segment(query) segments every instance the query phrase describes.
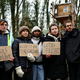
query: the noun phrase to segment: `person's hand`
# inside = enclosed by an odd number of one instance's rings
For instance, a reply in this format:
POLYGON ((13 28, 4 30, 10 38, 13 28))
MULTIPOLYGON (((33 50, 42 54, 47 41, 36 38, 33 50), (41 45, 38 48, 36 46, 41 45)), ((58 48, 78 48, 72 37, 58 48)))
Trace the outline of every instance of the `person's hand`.
POLYGON ((35 60, 34 56, 30 53, 28 53, 27 58, 32 62, 36 61, 35 60))
POLYGON ((50 58, 51 56, 52 55, 48 53, 46 56, 46 58, 50 58))
POLYGON ((21 77, 22 78, 24 74, 24 73, 21 68, 21 66, 15 68, 16 72, 16 74, 19 76, 17 77, 21 77))
POLYGON ((11 62, 15 61, 14 60, 14 57, 10 59, 11 62))

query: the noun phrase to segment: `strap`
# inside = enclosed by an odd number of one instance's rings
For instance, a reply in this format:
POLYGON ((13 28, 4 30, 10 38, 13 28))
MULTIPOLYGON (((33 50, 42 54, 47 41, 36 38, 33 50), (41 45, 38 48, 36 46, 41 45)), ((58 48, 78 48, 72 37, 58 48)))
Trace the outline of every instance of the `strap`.
POLYGON ((41 41, 40 39, 39 42, 37 44, 39 45, 41 41))
POLYGON ((10 46, 10 37, 8 33, 7 36, 7 45, 10 46))

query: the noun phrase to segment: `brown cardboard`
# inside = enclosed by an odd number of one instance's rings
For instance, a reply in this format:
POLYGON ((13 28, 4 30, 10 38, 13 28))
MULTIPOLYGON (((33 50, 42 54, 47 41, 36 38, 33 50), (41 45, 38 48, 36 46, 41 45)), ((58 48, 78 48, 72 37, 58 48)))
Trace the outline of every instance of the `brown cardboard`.
POLYGON ((26 57, 28 53, 32 53, 34 57, 35 56, 38 57, 39 55, 39 53, 38 44, 32 44, 24 43, 20 43, 19 46, 19 56, 24 57, 26 57))
POLYGON ((12 52, 11 46, 0 46, 0 61, 3 61, 10 60, 12 57, 13 59, 12 52))
POLYGON ((43 53, 41 54, 45 55, 49 53, 52 55, 60 55, 60 42, 43 42, 43 53))

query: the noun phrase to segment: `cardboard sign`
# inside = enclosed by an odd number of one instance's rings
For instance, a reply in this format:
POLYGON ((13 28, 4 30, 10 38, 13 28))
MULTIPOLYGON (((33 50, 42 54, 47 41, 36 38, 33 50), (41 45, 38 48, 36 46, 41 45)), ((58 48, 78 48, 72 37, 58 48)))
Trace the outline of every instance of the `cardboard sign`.
POLYGON ((39 55, 39 53, 38 44, 32 44, 24 43, 20 43, 19 46, 19 56, 23 56, 26 57, 28 53, 34 54, 32 55, 38 57, 39 55))
POLYGON ((13 59, 12 52, 11 46, 0 46, 0 61, 3 61, 10 60, 12 57, 13 59))
POLYGON ((60 42, 44 42, 43 45, 43 55, 45 55, 49 53, 52 55, 60 55, 60 42))

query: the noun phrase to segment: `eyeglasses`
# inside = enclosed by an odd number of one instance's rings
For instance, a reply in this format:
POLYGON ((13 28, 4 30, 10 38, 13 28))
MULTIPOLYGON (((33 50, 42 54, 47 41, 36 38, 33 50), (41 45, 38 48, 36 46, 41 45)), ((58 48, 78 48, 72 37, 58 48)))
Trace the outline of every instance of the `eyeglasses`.
POLYGON ((66 27, 73 26, 71 25, 66 25, 66 27))
POLYGON ((3 26, 7 26, 7 24, 0 24, 3 26))

